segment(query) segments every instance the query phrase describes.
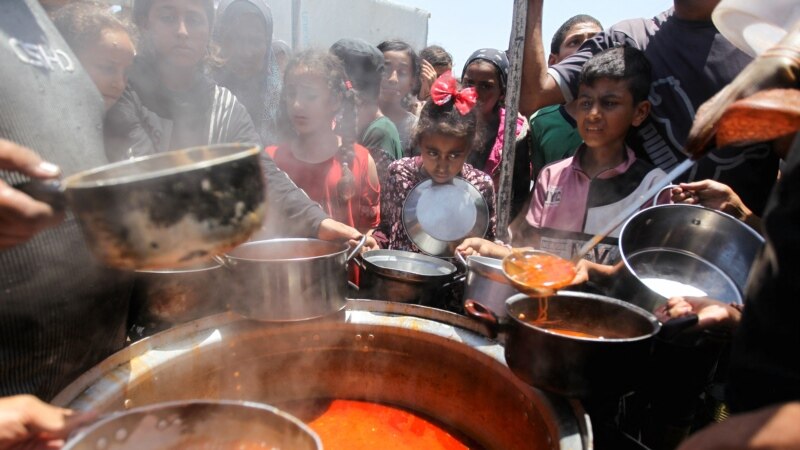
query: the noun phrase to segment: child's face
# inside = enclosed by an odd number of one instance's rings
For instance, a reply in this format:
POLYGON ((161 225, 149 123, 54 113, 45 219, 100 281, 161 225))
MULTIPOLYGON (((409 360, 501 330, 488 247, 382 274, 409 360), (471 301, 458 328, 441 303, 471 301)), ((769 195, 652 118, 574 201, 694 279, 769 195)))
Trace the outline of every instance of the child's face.
POLYGON ((632 126, 638 126, 649 115, 650 102, 644 101, 635 106, 627 81, 602 78, 596 81, 593 86, 581 84, 579 88, 577 119, 579 133, 589 149, 622 149, 628 129, 632 126))
POLYGON ((295 132, 299 135, 309 134, 323 130, 330 130, 332 121, 341 105, 337 98, 332 97, 330 90, 326 81, 322 76, 309 73, 306 67, 297 67, 285 77, 286 82, 284 86, 285 93, 286 111, 295 132))
POLYGON ((197 66, 205 56, 210 34, 210 24, 202 0, 154 0, 148 14, 144 35, 148 35, 160 60, 172 66, 185 68, 197 66))
POLYGON ((256 76, 263 70, 271 37, 268 33, 264 19, 256 14, 241 14, 227 24, 229 26, 223 36, 220 43, 220 50, 229 71, 241 79, 246 79, 256 76))
POLYGON ((103 97, 106 111, 115 104, 124 91, 127 81, 127 70, 132 65, 135 53, 133 44, 128 34, 121 30, 107 29, 102 31, 100 39, 78 52, 77 56, 103 97))
POLYGON ((467 67, 462 82, 465 87, 474 87, 478 95, 477 104, 481 118, 485 120, 491 118, 496 106, 503 98, 502 86, 495 66, 487 61, 478 60, 473 62, 467 67))
POLYGON ((603 30, 596 23, 588 22, 576 24, 568 30, 559 48, 558 54, 551 54, 548 63, 551 65, 555 64, 575 53, 586 40, 590 39, 603 30))
POLYGON ((413 86, 413 64, 408 53, 404 51, 387 51, 383 53, 385 60, 385 69, 381 83, 380 98, 381 103, 391 103, 398 104, 410 93, 413 86))
POLYGON ((419 145, 424 169, 436 183, 446 183, 453 179, 462 169, 468 153, 467 143, 467 139, 436 133, 426 135, 421 138, 419 145))

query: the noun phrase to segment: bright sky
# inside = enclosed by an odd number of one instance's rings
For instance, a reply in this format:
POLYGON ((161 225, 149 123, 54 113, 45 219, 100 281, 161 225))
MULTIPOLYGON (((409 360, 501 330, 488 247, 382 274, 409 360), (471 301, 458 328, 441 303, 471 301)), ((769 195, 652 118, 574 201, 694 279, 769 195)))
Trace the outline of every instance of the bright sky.
MULTIPOLYGON (((504 49, 508 47, 512 23, 513 7, 514 0, 389 0, 394 3, 420 8, 432 13, 429 21, 428 44, 440 44, 454 56, 454 72, 460 73, 466 58, 474 51, 483 47, 504 49)), ((578 14, 589 14, 598 19, 606 28, 621 20, 639 17, 651 17, 672 6, 673 0, 637 0, 633 1, 611 0, 602 1, 592 0, 544 0, 543 37, 547 50, 552 36, 560 25, 569 18, 578 14)))

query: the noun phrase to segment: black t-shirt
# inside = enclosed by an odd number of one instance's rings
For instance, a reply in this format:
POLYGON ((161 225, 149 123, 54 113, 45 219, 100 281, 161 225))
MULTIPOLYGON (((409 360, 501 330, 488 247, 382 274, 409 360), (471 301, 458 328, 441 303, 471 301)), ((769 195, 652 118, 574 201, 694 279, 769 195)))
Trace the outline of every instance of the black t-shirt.
MULTIPOLYGON (((128 279, 122 273, 104 268, 91 256, 74 216, 68 213, 65 221, 57 227, 46 230, 24 244, 0 251, 0 396, 30 392, 48 400, 68 383, 123 345, 130 290, 128 279)), ((0 1, 0 137, 22 144, 38 152, 44 159, 58 164, 67 175, 106 163, 102 141, 103 103, 98 91, 36 0, 0 1)), ((15 184, 25 179, 19 175, 0 171, 0 179, 15 184)))
MULTIPOLYGON (((649 98, 653 106, 648 119, 630 135, 629 144, 636 152, 667 172, 686 158, 682 151, 697 109, 706 101, 734 79, 752 59, 734 46, 720 34, 711 22, 680 20, 670 10, 650 19, 634 19, 621 22, 585 42, 577 52, 549 69, 568 102, 576 96, 582 67, 585 62, 595 54, 618 45, 632 46, 643 51, 652 66, 652 82, 649 98)), ((683 180, 714 179, 729 185, 756 214, 761 214, 777 176, 778 160, 768 146, 763 144, 744 148, 727 148, 715 149, 693 167, 683 180)))
POLYGON ((733 344, 727 397, 732 410, 736 412, 748 411, 772 404, 800 400, 800 312, 800 133, 795 138, 793 148, 787 159, 785 169, 771 197, 763 221, 767 245, 752 267, 745 298, 745 307, 740 327, 733 344))

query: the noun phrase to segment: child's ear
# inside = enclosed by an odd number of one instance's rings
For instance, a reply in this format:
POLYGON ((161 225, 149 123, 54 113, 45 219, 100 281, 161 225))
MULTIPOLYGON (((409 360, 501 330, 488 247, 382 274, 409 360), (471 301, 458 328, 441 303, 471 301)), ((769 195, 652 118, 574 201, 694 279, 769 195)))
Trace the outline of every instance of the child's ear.
POLYGON ((635 127, 638 126, 646 119, 650 112, 651 104, 648 100, 645 100, 640 102, 635 106, 634 113, 631 125, 635 127))

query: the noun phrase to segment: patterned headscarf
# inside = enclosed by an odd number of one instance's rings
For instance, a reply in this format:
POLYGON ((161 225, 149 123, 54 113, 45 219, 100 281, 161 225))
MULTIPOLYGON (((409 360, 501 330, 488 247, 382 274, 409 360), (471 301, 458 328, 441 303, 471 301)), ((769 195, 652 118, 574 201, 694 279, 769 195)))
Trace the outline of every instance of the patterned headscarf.
POLYGON ((501 91, 505 92, 507 83, 509 68, 509 62, 505 52, 500 50, 489 48, 483 48, 474 52, 467 60, 462 71, 462 80, 466 72, 468 66, 473 62, 477 60, 481 60, 486 61, 492 64, 497 68, 500 75, 501 87, 501 91))

